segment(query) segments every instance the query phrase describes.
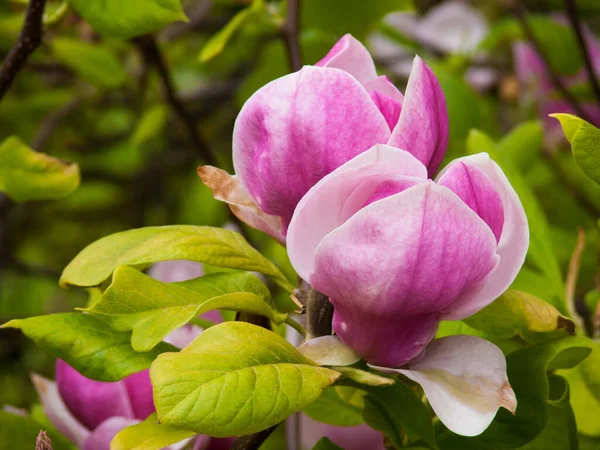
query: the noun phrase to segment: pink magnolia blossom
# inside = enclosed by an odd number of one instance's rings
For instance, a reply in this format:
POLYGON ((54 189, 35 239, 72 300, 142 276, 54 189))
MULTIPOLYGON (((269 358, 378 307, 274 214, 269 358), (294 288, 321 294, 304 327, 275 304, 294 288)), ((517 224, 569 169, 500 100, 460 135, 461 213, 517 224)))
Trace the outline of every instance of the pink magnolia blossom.
MULTIPOLYGON (((519 199, 500 168, 484 153, 458 159, 449 164, 434 181, 429 179, 426 166, 411 153, 386 145, 376 145, 343 165, 316 183, 298 203, 288 230, 287 245, 290 259, 298 274, 317 290, 329 296, 335 309, 333 327, 340 340, 368 363, 403 373, 421 384, 440 419, 453 431, 466 435, 478 435, 489 425, 500 405, 514 410, 515 400, 506 376, 506 362, 500 350, 489 342, 470 336, 455 336, 433 341, 440 321, 464 319, 489 304, 507 289, 521 268, 528 248, 529 235, 526 217, 519 199), (457 383, 465 383, 458 391, 455 387, 457 383)), ((312 353, 316 348, 303 344, 312 353)), ((325 346, 333 347, 328 337, 325 346)))
POLYGON ((419 57, 415 57, 405 96, 384 76, 378 76, 373 60, 365 47, 350 35, 345 35, 319 63, 273 81, 258 90, 244 105, 236 121, 233 136, 233 159, 236 176, 231 176, 222 170, 209 166, 199 168, 199 176, 213 191, 215 198, 226 201, 237 216, 251 226, 263 230, 284 244, 287 229, 297 204, 307 191, 326 175, 378 143, 393 145, 407 150, 426 166, 429 175, 434 174, 444 157, 448 139, 448 117, 443 93, 433 73, 419 57))

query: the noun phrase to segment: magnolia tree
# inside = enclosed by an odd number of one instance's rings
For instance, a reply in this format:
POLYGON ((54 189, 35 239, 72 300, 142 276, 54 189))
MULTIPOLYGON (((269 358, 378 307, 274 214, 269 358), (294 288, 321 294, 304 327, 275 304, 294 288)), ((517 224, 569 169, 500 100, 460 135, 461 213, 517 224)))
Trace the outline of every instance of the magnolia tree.
MULTIPOLYGON (((86 187, 86 179, 116 177, 115 199, 132 198, 122 209, 109 202, 110 216, 132 216, 87 238, 78 233, 88 222, 60 223, 58 246, 76 247, 56 283, 74 298, 71 308, 56 303, 37 314, 3 313, 3 333, 22 333, 55 358, 45 365, 20 362, 30 374, 39 402, 30 407, 17 399, 0 411, 0 448, 111 450, 142 449, 318 449, 600 449, 600 315, 596 250, 600 209, 600 130, 596 127, 600 96, 596 75, 600 48, 593 31, 581 22, 582 8, 600 12, 595 3, 566 1, 562 15, 543 16, 509 4, 510 17, 488 25, 485 14, 462 2, 446 2, 433 9, 418 2, 282 2, 229 5, 222 10, 237 13, 200 50, 202 64, 239 52, 249 80, 241 89, 233 130, 226 126, 225 150, 215 155, 199 130, 200 116, 178 90, 191 70, 168 61, 152 33, 164 28, 159 37, 167 43, 210 20, 211 1, 186 2, 189 24, 165 25, 186 17, 178 0, 108 1, 100 8, 82 0, 58 3, 30 0, 18 38, 0 68, 0 96, 27 77, 22 67, 33 65, 44 29, 58 66, 88 80, 72 101, 45 120, 30 146, 14 135, 0 145, 0 251, 1 280, 25 300, 44 294, 11 280, 18 269, 28 277, 54 277, 52 269, 34 264, 51 235, 10 242, 36 212, 18 208, 34 200, 60 205, 86 187), (162 88, 126 136, 130 146, 78 166, 39 152, 64 119, 87 102, 100 110, 118 98, 120 114, 141 112, 131 99, 144 103, 149 82, 162 88), (172 135, 174 148, 192 146, 202 162, 180 196, 201 188, 191 207, 206 215, 174 226, 171 183, 194 172, 196 160, 176 155, 160 137, 172 135), (490 103, 507 114, 515 101, 542 119, 518 125, 503 138, 490 103), (289 73, 247 68, 264 60, 264 55, 245 54, 249 40, 265 51, 267 60, 290 65, 289 73), (409 54, 412 61, 403 92, 398 87, 404 69, 384 60, 409 54), (148 163, 130 172, 119 165, 144 148, 148 163), (511 44, 515 73, 495 61, 506 41, 511 44), (141 61, 137 82, 125 82, 129 70, 141 61), (77 26, 81 40, 57 36, 77 26), (138 61, 127 60, 128 46, 136 47, 138 61), (279 54, 264 43, 279 37, 279 54), (573 152, 559 154, 569 141, 573 152)), ((76 128, 61 136, 57 145, 68 146, 87 131, 76 128)), ((123 118, 116 115, 97 129, 113 132, 123 118)), ((88 192, 70 207, 83 211, 94 194, 88 192)), ((168 54, 175 59, 189 50, 182 45, 168 54)), ((201 95, 204 100, 215 94, 216 84, 201 95)))

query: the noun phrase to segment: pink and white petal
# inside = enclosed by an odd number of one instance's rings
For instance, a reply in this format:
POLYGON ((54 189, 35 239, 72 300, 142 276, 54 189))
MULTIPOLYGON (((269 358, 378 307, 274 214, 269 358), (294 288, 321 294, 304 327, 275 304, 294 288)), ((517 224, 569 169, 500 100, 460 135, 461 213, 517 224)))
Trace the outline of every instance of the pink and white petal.
POLYGON ((452 304, 446 313, 444 320, 461 320, 473 314, 489 304, 503 293, 515 279, 525 260, 529 243, 529 232, 527 218, 525 212, 518 196, 500 167, 491 159, 487 153, 481 153, 475 155, 459 158, 445 168, 439 175, 439 179, 456 164, 462 163, 476 167, 484 172, 492 182, 502 201, 504 214, 504 221, 500 238, 497 246, 496 253, 499 258, 497 266, 480 282, 474 285, 452 304))
POLYGON ((215 199, 228 203, 231 210, 241 221, 254 228, 263 231, 275 239, 283 245, 285 244, 285 238, 282 229, 282 223, 280 217, 275 216, 264 213, 246 190, 241 184, 238 178, 229 174, 224 170, 211 166, 199 166, 197 171, 204 184, 212 190, 215 199))
POLYGON ((92 430, 109 417, 118 416, 133 418, 134 414, 126 386, 123 381, 111 382, 103 382, 90 379, 81 374, 65 362, 59 359, 56 363, 56 384, 61 397, 71 412, 83 425, 92 430))
POLYGON ((441 421, 453 432, 465 436, 476 436, 482 433, 491 423, 500 407, 504 407, 514 414, 517 406, 517 400, 508 380, 506 372, 506 360, 501 350, 493 344, 479 337, 463 335, 455 335, 436 340, 427 346, 423 357, 417 361, 409 364, 403 369, 394 369, 383 367, 371 366, 376 369, 389 373, 400 373, 421 385, 434 411, 441 421))
POLYGON ((533 46, 529 43, 517 41, 513 45, 513 56, 516 76, 522 89, 527 89, 535 92, 537 97, 541 98, 549 92, 553 90, 552 83, 547 74, 547 70, 544 62, 533 46))
POLYGON ((315 421, 301 412, 299 424, 300 428, 300 450, 311 450, 322 437, 327 437, 333 442, 345 450, 385 450, 384 437, 381 433, 364 424, 346 427, 335 426, 315 421))
POLYGON ((303 356, 310 359, 320 365, 340 366, 344 366, 353 364, 360 360, 360 357, 349 347, 344 344, 337 336, 330 335, 328 336, 323 336, 310 339, 300 345, 297 349, 303 356))
POLYGON ((404 101, 404 97, 400 90, 398 90, 389 78, 385 75, 381 75, 374 79, 363 84, 369 93, 375 92, 375 91, 383 94, 400 104, 400 107, 404 101))
POLYGON ((153 390, 149 375, 149 369, 147 369, 130 375, 123 380, 127 390, 133 412, 133 417, 140 420, 144 420, 151 414, 155 412, 155 406, 153 400, 153 390))
POLYGON ((233 159, 236 175, 263 212, 280 217, 286 230, 296 206, 305 193, 323 177, 354 157, 378 143, 386 143, 391 133, 385 119, 362 85, 349 74, 339 69, 305 66, 302 70, 275 80, 257 91, 245 104, 236 121, 233 136, 233 159))
POLYGON ((180 349, 182 349, 186 347, 201 334, 203 330, 199 327, 195 325, 187 324, 183 326, 176 329, 171 332, 165 337, 164 341, 180 349))
POLYGON ((112 440, 119 432, 125 428, 139 423, 139 420, 123 417, 114 416, 104 421, 86 438, 81 450, 106 450, 110 449, 110 444, 112 440))
POLYGON ((377 91, 371 91, 370 95, 373 101, 376 105, 386 120, 390 130, 393 130, 398 121, 399 117, 401 113, 401 104, 390 97, 377 91))
POLYGON ((46 415, 55 427, 76 446, 80 448, 90 432, 72 415, 63 401, 54 382, 43 377, 37 374, 33 373, 31 377, 34 387, 38 393, 41 404, 46 415))
POLYGON ((460 197, 470 208, 477 213, 480 218, 486 222, 494 234, 498 242, 502 232, 504 220, 504 212, 503 203, 501 198, 490 178, 480 169, 463 161, 460 161, 455 163, 451 163, 441 176, 435 180, 438 185, 447 187, 460 197))
POLYGON ((335 44, 325 57, 315 64, 315 66, 341 69, 355 77, 359 82, 363 84, 376 78, 377 74, 374 62, 369 52, 364 45, 350 34, 346 34, 335 44))
POLYGON ((401 176, 412 177, 425 181, 427 175, 425 167, 415 158, 405 151, 389 146, 379 144, 351 160, 320 180, 301 200, 298 204, 288 230, 287 243, 288 255, 297 273, 305 280, 309 280, 314 270, 314 252, 317 246, 326 235, 341 224, 362 207, 382 181, 392 176, 401 176))
POLYGON ((445 155, 448 142, 449 130, 447 109, 443 92, 435 76, 429 67, 424 63, 420 57, 416 56, 407 86, 399 120, 393 131, 388 144, 408 151, 427 166, 430 178, 436 172, 445 155))
POLYGON ((427 336, 439 320, 440 312, 445 310, 473 284, 483 279, 497 265, 496 241, 489 227, 449 189, 426 181, 396 194, 376 201, 363 208, 323 238, 314 252, 314 270, 309 279, 312 286, 330 297, 340 327, 335 330, 343 342, 351 347, 364 359, 371 363, 398 366, 406 362, 404 349, 411 337, 394 324, 403 323, 407 317, 419 318, 427 323, 427 336), (358 348, 358 341, 363 342, 366 338, 360 332, 367 324, 367 319, 377 323, 372 328, 373 333, 385 336, 386 340, 365 350, 358 348), (389 339, 396 334, 397 340, 389 339))

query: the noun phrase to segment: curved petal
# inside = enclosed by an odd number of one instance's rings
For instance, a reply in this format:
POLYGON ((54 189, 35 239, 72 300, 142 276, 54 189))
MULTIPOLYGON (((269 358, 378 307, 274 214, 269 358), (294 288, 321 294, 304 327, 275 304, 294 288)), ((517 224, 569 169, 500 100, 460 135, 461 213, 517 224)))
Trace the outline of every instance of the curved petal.
POLYGON ((386 120, 390 130, 393 130, 398 121, 399 117, 401 113, 401 104, 394 100, 390 97, 377 91, 371 91, 370 95, 373 101, 376 105, 386 120))
POLYGON ((421 323, 426 336, 433 337, 440 316, 465 290, 485 277, 496 265, 496 241, 489 227, 451 191, 430 181, 415 186, 366 206, 322 239, 315 251, 315 269, 309 280, 314 288, 329 296, 335 308, 336 324, 335 330, 343 342, 352 348, 368 362, 397 367, 417 355, 420 346, 426 343, 403 330, 410 318, 421 323), (368 348, 362 346, 370 341, 368 348))
POLYGON ((194 261, 182 260, 169 260, 154 263, 148 270, 148 275, 160 281, 168 283, 184 281, 196 278, 201 276, 204 274, 203 265, 194 261))
POLYGON ((315 66, 341 69, 355 77, 361 83, 365 83, 376 78, 377 74, 375 65, 369 52, 364 45, 350 34, 346 34, 335 44, 325 57, 315 64, 315 66))
POLYGON ((434 74, 420 58, 416 55, 407 86, 399 120, 393 131, 388 144, 408 151, 428 167, 429 176, 433 176, 445 156, 449 134, 447 109, 443 92, 434 74))
POLYGON ((55 427, 71 441, 76 446, 80 448, 89 434, 89 430, 84 427, 71 413, 68 409, 60 395, 57 387, 55 383, 39 375, 32 373, 31 378, 34 386, 39 396, 41 404, 46 415, 55 427))
POLYGON ((453 432, 465 436, 477 436, 487 428, 494 418, 499 407, 504 407, 514 414, 517 404, 517 400, 506 375, 506 360, 501 350, 492 343, 475 336, 457 335, 436 340, 427 346, 424 356, 416 362, 408 364, 406 369, 391 369, 383 367, 373 367, 384 372, 401 373, 422 386, 428 400, 439 419, 453 432))
POLYGON ((133 412, 126 387, 123 382, 103 382, 86 378, 62 360, 56 360, 56 383, 60 394, 64 402, 72 413, 83 425, 92 430, 105 420, 113 416, 119 416, 133 418, 133 412))
POLYGON ((83 445, 82 450, 106 450, 110 449, 110 444, 115 435, 125 428, 139 423, 139 420, 122 417, 111 417, 103 422, 88 436, 83 445))
POLYGON ((149 369, 133 374, 123 379, 125 385, 129 396, 134 418, 141 420, 145 420, 149 415, 155 412, 155 406, 153 400, 153 393, 152 386, 149 375, 149 369))
POLYGON ((402 105, 404 98, 403 94, 398 90, 392 82, 386 75, 378 76, 378 77, 363 84, 369 93, 378 92, 385 95, 393 100, 399 104, 402 105))
POLYGON ((314 252, 318 244, 327 234, 340 225, 363 206, 381 181, 393 175, 419 178, 424 181, 427 175, 425 167, 409 153, 386 145, 377 145, 356 157, 319 181, 299 202, 288 230, 287 247, 290 260, 297 273, 305 280, 309 280, 314 268, 314 252))
POLYGON ((236 121, 233 136, 233 157, 235 170, 242 184, 265 213, 281 217, 286 228, 299 201, 308 190, 322 178, 344 163, 378 143, 385 143, 389 139, 390 131, 386 121, 364 88, 350 74, 338 69, 306 66, 300 71, 275 80, 257 91, 245 104, 236 121))
POLYGON ((445 173, 451 170, 454 165, 463 163, 478 168, 488 176, 501 198, 504 212, 504 221, 496 252, 499 258, 498 265, 479 283, 466 292, 451 306, 444 320, 460 320, 473 314, 489 304, 504 292, 513 281, 524 263, 529 243, 529 232, 526 214, 516 193, 499 166, 491 159, 486 152, 475 155, 457 159, 450 164, 440 173, 439 178, 443 178, 445 173))
POLYGON ((241 184, 238 178, 229 174, 224 170, 211 166, 199 166, 197 172, 204 184, 212 190, 215 199, 228 203, 229 207, 235 216, 248 225, 256 229, 263 231, 275 239, 283 245, 285 244, 285 238, 283 234, 281 218, 264 213, 241 184))
POLYGON ((301 354, 320 365, 329 365, 344 366, 353 364, 360 360, 360 357, 350 348, 341 342, 337 336, 330 335, 313 338, 300 345, 297 349, 301 354))
POLYGON ((436 181, 437 185, 446 186, 456 194, 487 223, 498 241, 501 235, 504 221, 504 212, 502 200, 494 185, 488 176, 480 169, 475 166, 462 161, 456 163, 452 163, 436 181))

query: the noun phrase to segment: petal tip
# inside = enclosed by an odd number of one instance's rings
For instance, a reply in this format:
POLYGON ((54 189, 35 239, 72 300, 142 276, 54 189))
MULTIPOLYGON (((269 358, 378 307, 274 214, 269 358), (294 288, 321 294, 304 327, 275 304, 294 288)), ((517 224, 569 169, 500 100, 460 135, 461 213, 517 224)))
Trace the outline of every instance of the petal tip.
POLYGON ((507 380, 502 387, 500 392, 499 401, 499 405, 506 409, 514 415, 516 414, 517 404, 517 399, 513 389, 507 380))

